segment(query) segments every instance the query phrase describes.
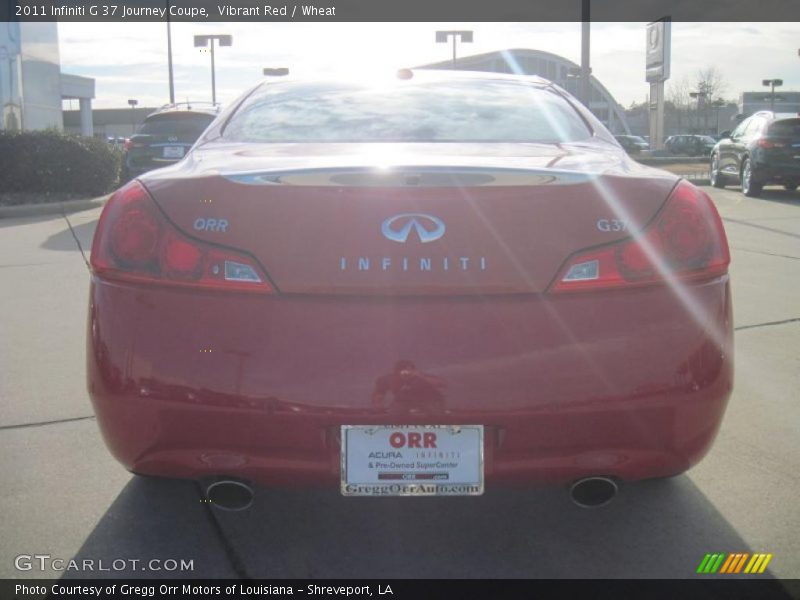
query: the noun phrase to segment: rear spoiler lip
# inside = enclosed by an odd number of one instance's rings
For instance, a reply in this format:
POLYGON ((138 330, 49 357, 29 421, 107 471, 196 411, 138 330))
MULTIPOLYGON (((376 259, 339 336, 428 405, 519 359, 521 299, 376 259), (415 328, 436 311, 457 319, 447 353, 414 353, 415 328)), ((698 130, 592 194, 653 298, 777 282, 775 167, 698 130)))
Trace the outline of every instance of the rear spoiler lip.
POLYGON ((604 173, 583 172, 538 168, 471 167, 467 166, 450 167, 437 166, 396 165, 389 168, 370 167, 331 167, 247 171, 219 174, 224 178, 232 182, 245 185, 289 185, 361 187, 471 187, 544 185, 559 185, 584 183, 599 177, 604 173))

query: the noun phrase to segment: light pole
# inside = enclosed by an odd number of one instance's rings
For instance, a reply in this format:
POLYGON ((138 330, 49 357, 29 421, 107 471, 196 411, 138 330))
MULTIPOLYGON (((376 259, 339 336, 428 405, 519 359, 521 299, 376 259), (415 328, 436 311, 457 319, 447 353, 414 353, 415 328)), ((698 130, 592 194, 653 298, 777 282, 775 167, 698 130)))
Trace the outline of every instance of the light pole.
POLYGON ((219 47, 232 46, 232 35, 224 34, 220 34, 216 35, 194 35, 194 47, 207 47, 210 41, 211 66, 212 100, 212 104, 216 106, 215 72, 215 41, 219 41, 219 47))
POLYGON ((456 69, 456 41, 459 37, 462 43, 473 43, 473 31, 469 30, 443 30, 441 31, 436 31, 436 43, 447 43, 449 38, 452 37, 453 49, 453 69, 456 69))
POLYGON ((581 47, 580 86, 580 99, 590 111, 591 94, 590 79, 591 70, 590 65, 590 0, 582 0, 582 24, 581 47))
POLYGON ((169 92, 170 104, 175 104, 174 80, 173 71, 172 50, 171 33, 170 10, 170 1, 168 0, 166 2, 167 11, 166 15, 167 27, 167 39, 168 61, 169 92))
POLYGON ((771 88, 770 99, 770 108, 771 112, 774 112, 775 91, 775 87, 779 87, 783 85, 783 79, 765 79, 761 81, 763 86, 771 88))
POLYGON ((128 103, 131 108, 131 114, 132 136, 135 132, 136 117, 135 114, 135 108, 138 104, 138 100, 134 99, 128 99, 128 103))
POLYGON ((262 72, 264 76, 269 76, 274 77, 285 76, 289 75, 289 68, 283 67, 278 68, 263 68, 262 72))

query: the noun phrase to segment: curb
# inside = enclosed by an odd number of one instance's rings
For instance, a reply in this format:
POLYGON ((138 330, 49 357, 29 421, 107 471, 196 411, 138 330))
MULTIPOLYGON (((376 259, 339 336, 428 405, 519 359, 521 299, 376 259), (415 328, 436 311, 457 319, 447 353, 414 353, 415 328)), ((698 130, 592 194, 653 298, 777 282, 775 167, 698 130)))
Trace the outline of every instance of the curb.
POLYGON ((85 199, 80 199, 58 202, 0 207, 0 219, 9 219, 43 215, 64 214, 88 210, 95 208, 102 207, 107 201, 111 194, 100 197, 85 199))

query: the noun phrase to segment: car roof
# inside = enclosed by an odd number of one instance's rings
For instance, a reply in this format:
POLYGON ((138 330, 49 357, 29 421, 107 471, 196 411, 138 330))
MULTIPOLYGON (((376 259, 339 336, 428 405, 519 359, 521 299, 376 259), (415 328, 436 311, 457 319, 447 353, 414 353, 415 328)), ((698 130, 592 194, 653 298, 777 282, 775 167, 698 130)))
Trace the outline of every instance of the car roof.
POLYGON ((800 118, 800 112, 794 113, 781 113, 769 111, 758 111, 751 115, 753 117, 762 117, 774 120, 785 119, 793 119, 800 118))
POLYGON ((553 82, 536 75, 521 75, 492 72, 418 68, 412 69, 400 69, 394 72, 383 71, 376 73, 374 78, 360 74, 337 78, 329 77, 324 78, 285 77, 278 79, 270 78, 262 82, 258 87, 260 88, 266 85, 273 87, 296 84, 323 84, 344 83, 369 85, 382 75, 395 76, 400 80, 439 81, 506 81, 531 83, 543 86, 557 86, 553 82), (407 76, 409 72, 411 76, 407 76))
POLYGON ((784 120, 795 120, 800 119, 800 113, 779 113, 775 115, 775 121, 784 120))

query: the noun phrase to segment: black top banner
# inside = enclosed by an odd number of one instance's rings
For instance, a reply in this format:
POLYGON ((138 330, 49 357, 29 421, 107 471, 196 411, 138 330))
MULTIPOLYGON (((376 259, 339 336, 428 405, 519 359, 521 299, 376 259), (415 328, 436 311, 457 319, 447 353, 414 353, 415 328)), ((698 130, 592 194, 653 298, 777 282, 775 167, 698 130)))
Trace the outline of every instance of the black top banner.
POLYGON ((555 21, 562 22, 588 20, 596 22, 651 22, 668 16, 674 21, 696 21, 705 22, 800 21, 800 1, 795 0, 449 0, 62 0, 0 0, 0 21, 152 22, 169 20, 179 22, 284 22, 288 21, 319 22, 537 22, 555 21))

